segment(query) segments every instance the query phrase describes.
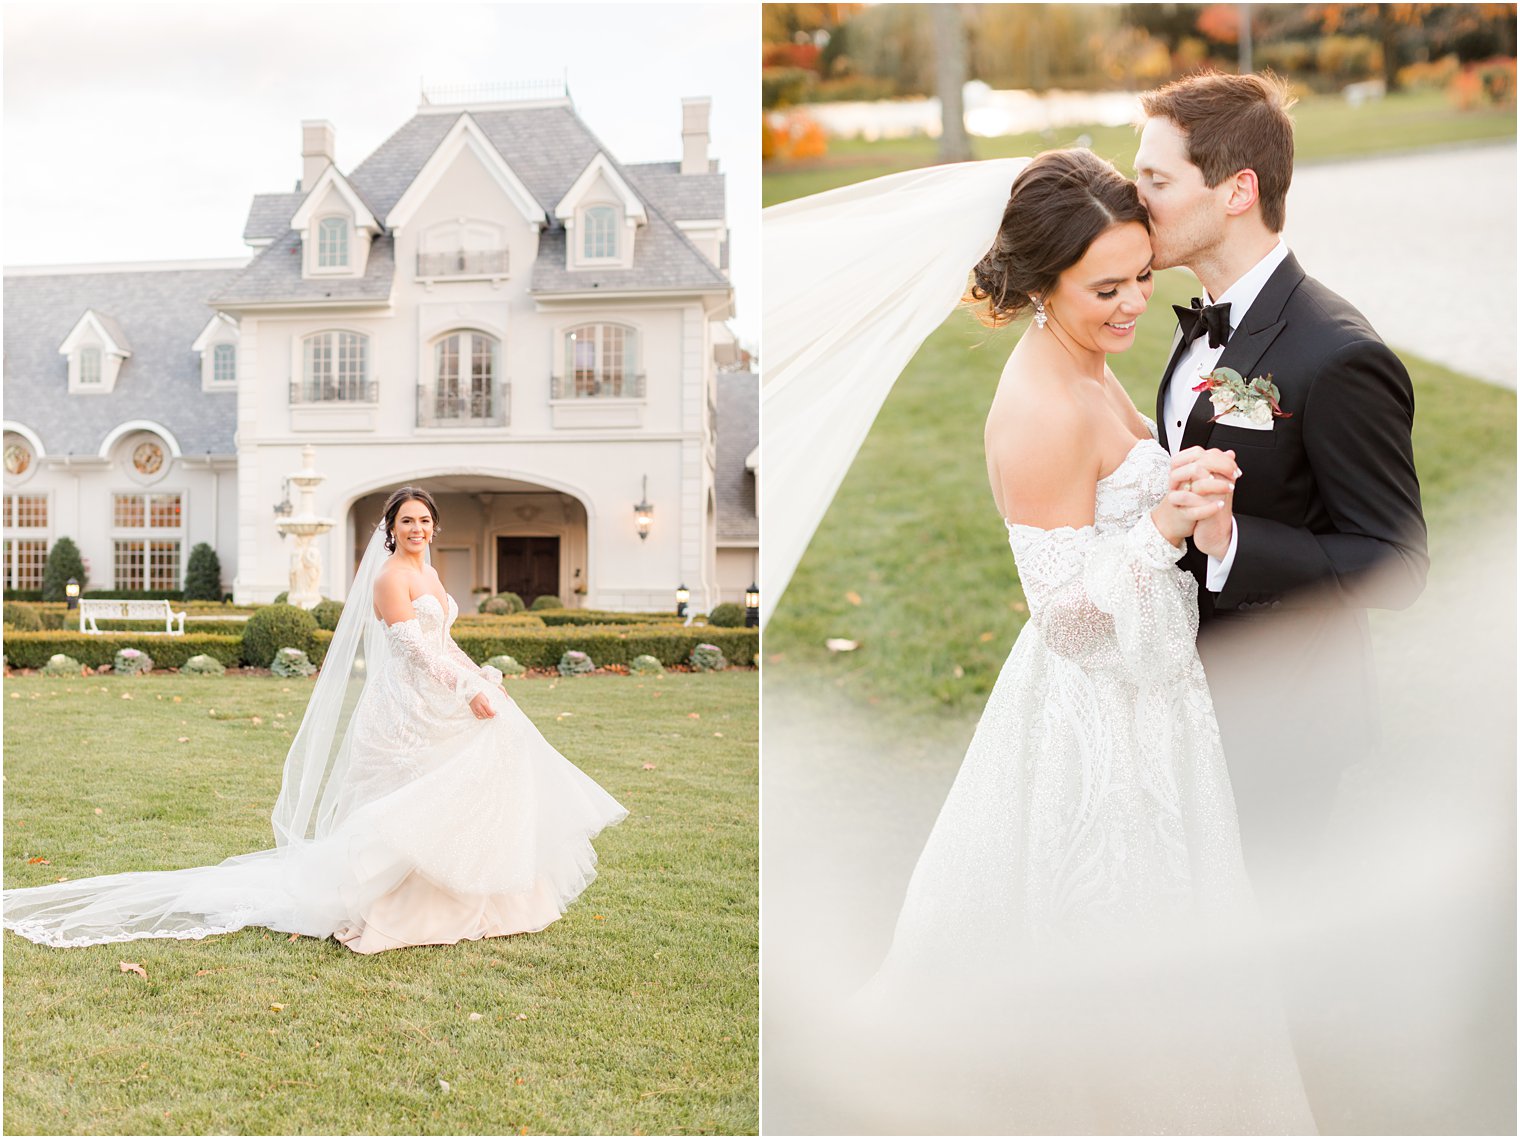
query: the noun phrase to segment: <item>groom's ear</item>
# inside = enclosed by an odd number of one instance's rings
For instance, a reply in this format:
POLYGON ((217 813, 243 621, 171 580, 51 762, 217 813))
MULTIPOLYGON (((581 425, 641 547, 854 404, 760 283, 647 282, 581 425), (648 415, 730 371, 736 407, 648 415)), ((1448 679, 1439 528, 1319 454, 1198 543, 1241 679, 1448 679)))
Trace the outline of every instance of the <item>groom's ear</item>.
POLYGON ((1259 203, 1259 185, 1256 172, 1252 169, 1247 168, 1237 172, 1222 184, 1228 191, 1225 201, 1226 211, 1229 216, 1243 216, 1259 203))

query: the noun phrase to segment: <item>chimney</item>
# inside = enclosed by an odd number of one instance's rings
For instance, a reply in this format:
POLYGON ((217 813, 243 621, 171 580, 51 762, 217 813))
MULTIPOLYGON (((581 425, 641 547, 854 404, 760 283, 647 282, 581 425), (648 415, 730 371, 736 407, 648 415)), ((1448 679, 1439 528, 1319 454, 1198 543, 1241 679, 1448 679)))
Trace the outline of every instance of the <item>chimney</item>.
POLYGON ((709 142, 709 118, 711 101, 709 97, 682 98, 682 135, 683 149, 680 174, 704 174, 709 172, 708 146, 709 142))
POLYGON ((301 124, 302 130, 302 151, 303 169, 301 185, 302 192, 309 192, 315 185, 318 179, 329 164, 335 165, 335 129, 331 123, 325 120, 303 120, 301 124))

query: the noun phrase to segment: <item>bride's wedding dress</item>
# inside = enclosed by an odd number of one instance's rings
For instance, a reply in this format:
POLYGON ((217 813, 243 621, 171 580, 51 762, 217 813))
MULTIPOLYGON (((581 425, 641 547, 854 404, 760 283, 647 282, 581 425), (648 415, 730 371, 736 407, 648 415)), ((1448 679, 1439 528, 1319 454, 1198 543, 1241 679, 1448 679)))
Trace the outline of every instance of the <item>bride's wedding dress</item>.
POLYGON ((1171 457, 1154 439, 1145 439, 1097 486, 1094 525, 1044 530, 1008 523, 1009 538, 1030 614, 991 694, 964 760, 912 876, 887 958, 854 1007, 868 1025, 890 1019, 921 1048, 933 1040, 946 1090, 964 1078, 1000 1131, 1307 1133, 1314 1127, 1268 970, 1252 941, 1252 909, 1229 780, 1203 670, 1195 650, 1197 582, 1175 565, 1182 551, 1161 537, 1149 515, 1167 489, 1171 457))
MULTIPOLYGON (((3 926, 42 945, 75 946, 149 938, 200 938, 252 925, 317 937, 333 936, 360 953, 541 930, 556 920, 596 875, 591 838, 627 813, 606 791, 562 756, 497 685, 500 673, 477 667, 448 635, 458 607, 427 594, 414 599, 414 618, 388 626, 372 613, 368 590, 356 590, 345 618, 368 650, 354 668, 358 683, 336 675, 326 697, 320 681, 302 725, 318 763, 302 765, 303 736, 293 745, 275 818, 278 846, 208 867, 102 876, 4 893, 3 926), (468 703, 476 694, 487 692, 496 716, 477 720, 468 703)), ((380 563, 373 543, 367 565, 380 563)))

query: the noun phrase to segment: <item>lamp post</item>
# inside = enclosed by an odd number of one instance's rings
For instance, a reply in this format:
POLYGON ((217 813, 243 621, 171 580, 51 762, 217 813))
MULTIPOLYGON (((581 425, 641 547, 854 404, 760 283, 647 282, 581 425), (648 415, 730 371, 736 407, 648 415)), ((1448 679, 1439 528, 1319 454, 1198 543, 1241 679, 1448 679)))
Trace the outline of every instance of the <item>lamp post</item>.
POLYGON ((759 593, 757 584, 753 583, 745 592, 745 604, 746 608, 745 627, 757 627, 759 622, 759 593))
POLYGON ((687 616, 690 593, 689 589, 683 583, 676 589, 676 616, 683 618, 687 616))
POLYGON ((642 542, 647 539, 649 531, 652 525, 653 505, 648 502, 647 495, 647 473, 643 478, 643 488, 640 502, 633 506, 638 534, 642 542))
POLYGON ((66 605, 67 611, 77 610, 80 593, 80 586, 78 580, 72 577, 67 580, 65 587, 66 605))

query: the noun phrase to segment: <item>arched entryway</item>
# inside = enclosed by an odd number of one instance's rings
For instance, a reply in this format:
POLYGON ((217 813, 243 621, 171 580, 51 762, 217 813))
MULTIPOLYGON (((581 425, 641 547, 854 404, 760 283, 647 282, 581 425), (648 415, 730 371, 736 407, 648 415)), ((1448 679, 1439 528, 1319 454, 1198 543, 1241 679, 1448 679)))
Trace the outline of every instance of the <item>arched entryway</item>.
MULTIPOLYGON (((553 595, 569 606, 577 605, 589 580, 589 529, 587 507, 574 494, 519 479, 462 474, 433 476, 411 480, 426 488, 436 499, 441 529, 432 547, 432 558, 447 591, 454 596, 462 611, 472 611, 485 595, 508 591, 518 593, 528 605, 539 595, 553 595)), ((348 511, 347 528, 352 545, 350 575, 391 492, 406 483, 398 481, 355 498, 348 511)))

